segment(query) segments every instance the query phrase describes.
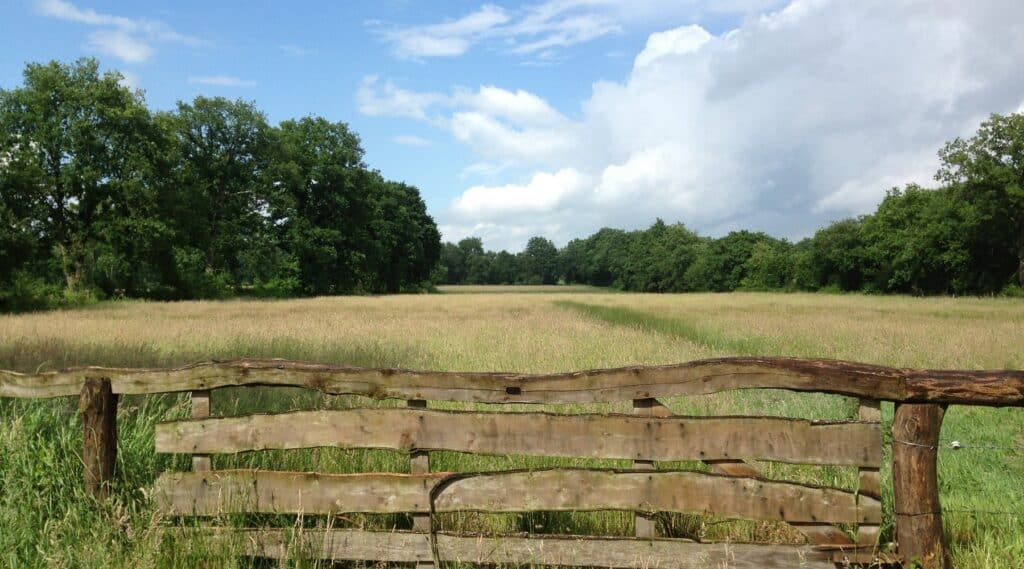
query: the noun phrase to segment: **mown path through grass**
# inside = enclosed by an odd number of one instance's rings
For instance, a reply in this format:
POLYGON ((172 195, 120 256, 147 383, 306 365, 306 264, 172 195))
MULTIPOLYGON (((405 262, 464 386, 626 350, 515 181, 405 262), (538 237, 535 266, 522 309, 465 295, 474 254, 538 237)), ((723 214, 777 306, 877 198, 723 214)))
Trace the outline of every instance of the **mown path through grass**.
POLYGON ((643 311, 620 306, 610 306, 567 300, 558 300, 553 302, 555 306, 570 309, 610 324, 624 326, 629 326, 664 334, 695 343, 716 351, 722 351, 740 355, 755 355, 773 353, 779 349, 771 340, 753 335, 738 337, 728 337, 717 331, 706 328, 678 317, 670 318, 643 311))

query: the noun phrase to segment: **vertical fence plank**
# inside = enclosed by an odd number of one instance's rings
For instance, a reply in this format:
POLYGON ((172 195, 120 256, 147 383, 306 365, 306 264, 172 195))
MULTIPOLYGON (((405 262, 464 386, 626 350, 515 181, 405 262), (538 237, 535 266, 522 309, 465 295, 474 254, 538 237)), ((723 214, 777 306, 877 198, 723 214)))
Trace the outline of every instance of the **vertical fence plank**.
MULTIPOLYGON (((858 473, 858 496, 865 496, 881 500, 880 468, 861 467, 858 473)), ((858 420, 881 423, 880 401, 871 399, 860 399, 858 414, 858 420)), ((880 527, 876 525, 862 525, 857 528, 857 541, 860 546, 876 546, 880 527)))
MULTIPOLYGON (((411 452, 411 465, 410 472, 413 474, 430 473, 430 468, 429 451, 415 450, 411 452)), ((413 514, 413 531, 422 532, 430 533, 432 523, 430 514, 413 514)), ((427 408, 427 400, 408 400, 407 405, 411 408, 419 408, 423 409, 427 408)), ((434 567, 433 561, 418 561, 415 567, 425 569, 434 567)))
MULTIPOLYGON (((210 407, 211 394, 211 390, 198 390, 191 393, 191 410, 193 419, 204 419, 211 417, 211 405, 210 407)), ((194 454, 192 457, 192 465, 193 471, 199 472, 204 471, 210 471, 212 468, 212 463, 210 455, 204 455, 194 454)))
MULTIPOLYGON (((637 513, 635 515, 635 536, 639 538, 651 538, 656 537, 656 521, 653 515, 648 515, 637 513)), ((656 408, 660 407, 660 403, 654 398, 646 398, 642 399, 633 399, 633 405, 634 413, 643 416, 654 416, 656 408)), ((634 469, 655 470, 654 461, 639 460, 634 460, 634 469)))
POLYGON ((945 410, 944 406, 933 404, 901 404, 897 403, 892 427, 894 507, 898 550, 909 567, 918 564, 925 569, 946 569, 952 567, 945 544, 937 479, 937 454, 940 431, 945 410))
POLYGON ((116 420, 118 396, 113 393, 109 379, 93 378, 85 378, 80 396, 79 407, 83 428, 83 444, 82 457, 85 488, 88 493, 100 499, 106 498, 109 494, 110 485, 114 478, 117 448, 117 431, 116 420))

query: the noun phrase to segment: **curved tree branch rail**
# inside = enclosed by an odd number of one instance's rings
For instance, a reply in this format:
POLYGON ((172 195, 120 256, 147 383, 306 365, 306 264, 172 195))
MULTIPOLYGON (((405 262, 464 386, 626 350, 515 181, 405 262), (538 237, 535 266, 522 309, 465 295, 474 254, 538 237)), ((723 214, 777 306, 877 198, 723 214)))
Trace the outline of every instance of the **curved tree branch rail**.
POLYGON ((674 365, 628 367, 547 374, 526 374, 491 372, 444 372, 338 366, 295 361, 250 359, 205 362, 174 369, 138 369, 86 367, 30 375, 0 370, 0 397, 41 398, 79 395, 87 378, 109 380, 114 394, 149 394, 203 390, 234 386, 295 386, 337 395, 348 394, 377 398, 424 399, 490 403, 589 403, 705 394, 738 389, 768 388, 825 393, 906 403, 925 403, 1024 407, 1024 371, 1010 370, 969 371, 895 368, 835 360, 750 357, 703 359, 674 365))

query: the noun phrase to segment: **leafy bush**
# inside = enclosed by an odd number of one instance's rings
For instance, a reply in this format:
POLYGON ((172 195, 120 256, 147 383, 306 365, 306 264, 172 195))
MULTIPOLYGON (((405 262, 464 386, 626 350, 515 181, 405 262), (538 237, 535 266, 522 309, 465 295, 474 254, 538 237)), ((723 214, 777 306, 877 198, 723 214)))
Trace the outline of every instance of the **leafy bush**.
POLYGON ((1000 294, 1005 297, 1016 298, 1024 298, 1024 287, 1018 286, 1020 285, 1010 284, 1003 288, 1000 294))
POLYGON ((0 288, 0 311, 7 312, 23 312, 80 306, 96 303, 100 298, 100 294, 95 289, 87 288, 65 289, 63 286, 47 282, 43 279, 24 272, 17 272, 12 278, 9 286, 0 288))

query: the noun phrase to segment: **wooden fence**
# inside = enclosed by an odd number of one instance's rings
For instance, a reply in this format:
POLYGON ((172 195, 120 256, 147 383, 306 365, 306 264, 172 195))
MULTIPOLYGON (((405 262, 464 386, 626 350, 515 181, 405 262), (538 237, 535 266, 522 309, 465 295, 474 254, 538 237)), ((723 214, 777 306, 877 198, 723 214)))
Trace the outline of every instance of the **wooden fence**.
POLYGON ((157 425, 156 452, 192 454, 192 472, 163 472, 151 492, 161 509, 171 516, 211 516, 234 512, 282 514, 411 513, 413 531, 320 530, 303 532, 299 545, 283 529, 203 530, 210 543, 242 538, 247 555, 275 558, 301 547, 305 554, 336 560, 414 562, 422 566, 444 561, 614 567, 824 567, 921 563, 925 567, 948 568, 936 474, 937 438, 946 404, 1024 406, 1024 371, 945 371, 896 369, 844 362, 779 358, 726 358, 666 366, 637 367, 542 375, 416 371, 343 367, 277 360, 214 362, 167 370, 86 368, 30 375, 0 371, 0 397, 80 396, 85 446, 82 453, 87 488, 102 498, 115 471, 117 396, 191 391, 193 419, 157 425), (774 417, 676 417, 657 399, 751 388, 771 388, 852 396, 860 400, 857 420, 828 422, 774 417), (461 512, 601 511, 635 511, 636 538, 529 535, 486 537, 441 533, 431 524, 436 513, 461 512), (314 447, 393 449, 411 454, 411 472, 343 474, 211 469, 210 455, 314 447), (407 408, 298 411, 267 415, 210 417, 210 391, 230 386, 296 386, 323 392, 407 400, 407 408), (807 535, 807 546, 709 543, 658 538, 651 515, 656 512, 710 513, 724 518, 783 521, 807 535), (633 460, 633 468, 621 470, 566 468, 527 471, 432 473, 429 454, 432 449, 494 455, 525 455, 633 460), (764 478, 751 460, 857 467, 859 475, 855 491, 764 478), (553 414, 542 412, 445 411, 428 409, 427 400, 511 404, 599 403, 632 400, 634 414, 553 414), (895 401, 892 456, 896 550, 880 549, 882 429, 879 401, 895 401), (655 469, 660 461, 703 461, 709 472, 655 469))

